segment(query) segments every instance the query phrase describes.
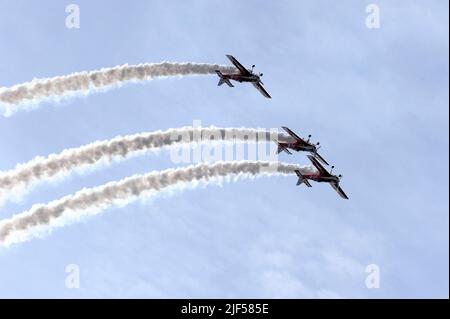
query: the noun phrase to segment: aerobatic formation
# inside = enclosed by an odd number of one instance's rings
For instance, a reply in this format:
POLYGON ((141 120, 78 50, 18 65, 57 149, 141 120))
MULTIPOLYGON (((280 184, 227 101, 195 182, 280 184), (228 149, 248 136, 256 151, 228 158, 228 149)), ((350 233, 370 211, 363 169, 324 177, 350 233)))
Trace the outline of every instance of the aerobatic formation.
MULTIPOLYGON (((134 176, 89 189, 83 189, 73 194, 45 204, 36 204, 30 209, 6 219, 0 220, 0 245, 8 246, 14 243, 22 242, 49 232, 55 227, 66 225, 82 216, 100 212, 113 205, 128 203, 144 196, 153 196, 164 190, 176 188, 180 190, 202 184, 207 185, 218 181, 265 176, 296 174, 298 178, 297 185, 304 184, 311 188, 311 181, 328 183, 343 199, 349 199, 340 186, 341 175, 333 175, 333 166, 327 171, 328 162, 318 153, 321 144, 310 142, 311 134, 306 138, 301 138, 289 128, 282 126, 285 132, 273 134, 267 130, 248 128, 186 127, 164 131, 149 132, 126 136, 119 136, 110 140, 98 141, 77 148, 67 149, 58 154, 52 154, 45 157, 37 157, 28 162, 19 164, 12 170, 0 172, 0 206, 11 197, 25 191, 37 183, 68 175, 72 171, 101 163, 109 163, 117 159, 126 158, 137 153, 185 144, 241 143, 274 143, 276 155, 285 152, 292 155, 292 151, 309 153, 307 156, 312 165, 302 166, 275 161, 249 160, 233 160, 205 163, 134 176), (215 136, 214 139, 199 140, 198 136, 215 136)), ((79 94, 84 95, 134 81, 147 81, 151 79, 174 76, 217 74, 219 78, 218 87, 225 83, 230 87, 234 87, 231 81, 251 83, 264 97, 271 99, 261 80, 263 74, 254 72, 254 64, 251 69, 245 68, 233 55, 225 55, 234 66, 212 64, 162 62, 157 64, 128 65, 88 72, 84 72, 46 79, 38 79, 8 88, 0 88, 0 104, 6 117, 22 109, 24 105, 32 104, 36 105, 46 100, 66 98, 79 94)))

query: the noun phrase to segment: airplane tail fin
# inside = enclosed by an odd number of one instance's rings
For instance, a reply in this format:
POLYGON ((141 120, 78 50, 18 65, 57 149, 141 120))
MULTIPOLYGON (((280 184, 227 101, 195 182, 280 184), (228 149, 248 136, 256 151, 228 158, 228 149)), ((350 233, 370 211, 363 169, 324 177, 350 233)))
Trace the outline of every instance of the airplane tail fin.
POLYGON ((297 173, 298 179, 297 183, 296 185, 298 186, 304 183, 307 187, 312 187, 312 186, 307 179, 303 176, 299 170, 295 170, 296 175, 297 173))
POLYGON ((274 142, 277 143, 278 147, 277 150, 277 154, 278 154, 284 151, 285 152, 288 154, 292 155, 292 153, 283 145, 276 140, 274 138, 274 142))
POLYGON ((224 83, 225 83, 223 75, 220 70, 215 70, 215 71, 219 77, 220 78, 218 84, 218 86, 220 86, 224 83))
POLYGON ((232 87, 233 87, 232 83, 223 75, 225 74, 222 74, 220 70, 215 70, 215 71, 220 78, 218 84, 218 86, 220 86, 225 83, 229 86, 232 87))

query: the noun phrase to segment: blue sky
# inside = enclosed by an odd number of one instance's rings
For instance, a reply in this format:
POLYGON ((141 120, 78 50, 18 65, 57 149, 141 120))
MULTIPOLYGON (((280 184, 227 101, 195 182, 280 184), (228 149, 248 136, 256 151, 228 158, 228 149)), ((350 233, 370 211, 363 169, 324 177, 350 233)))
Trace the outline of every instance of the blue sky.
MULTIPOLYGON (((50 236, 0 250, 0 297, 157 297, 272 297, 307 298, 349 297, 354 298, 449 297, 449 184, 448 1, 373 1, 381 8, 381 29, 366 29, 366 2, 357 1, 198 1, 74 1, 81 9, 81 29, 65 28, 65 1, 0 1, 0 86, 9 86, 29 80, 118 65, 162 61, 227 63, 225 54, 232 53, 244 64, 257 66, 273 99, 265 100, 250 86, 218 87, 216 76, 159 80, 56 103, 45 102, 39 109, 22 112, 8 118, 0 117, 0 170, 7 170, 34 157, 121 135, 191 125, 193 120, 201 120, 204 125, 272 128, 286 125, 304 135, 311 134, 323 144, 323 154, 344 176, 342 185, 351 200, 343 201, 326 185, 314 184, 312 189, 295 187, 296 178, 276 177, 203 188, 111 209, 87 220, 54 231, 50 236), (365 267, 371 263, 380 266, 380 289, 367 289, 365 267), (78 264, 80 271, 80 289, 65 288, 67 264, 78 264)), ((74 174, 61 181, 38 186, 20 202, 0 206, 0 218, 5 218, 39 203, 57 199, 85 187, 95 186, 134 174, 173 166, 168 153, 149 154, 81 175, 74 174)), ((304 153, 280 159, 307 164, 304 153)))

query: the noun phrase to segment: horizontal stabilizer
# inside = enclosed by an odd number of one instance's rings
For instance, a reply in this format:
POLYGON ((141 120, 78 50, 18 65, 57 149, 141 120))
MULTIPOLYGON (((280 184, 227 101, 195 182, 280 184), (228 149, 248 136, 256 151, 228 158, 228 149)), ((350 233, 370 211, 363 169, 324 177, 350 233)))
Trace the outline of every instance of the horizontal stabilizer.
POLYGON ((280 143, 276 140, 274 140, 275 144, 276 142, 278 146, 277 150, 277 154, 279 154, 284 151, 285 152, 288 154, 292 155, 292 154, 287 148, 287 147, 280 143))
POLYGON ((307 187, 312 187, 312 186, 309 182, 307 178, 303 176, 299 170, 295 170, 296 175, 297 173, 298 179, 298 180, 296 185, 298 186, 304 183, 307 187))
POLYGON ((220 70, 215 70, 215 71, 220 78, 219 83, 218 81, 218 86, 220 86, 225 83, 230 87, 234 87, 234 86, 225 75, 220 72, 220 70))

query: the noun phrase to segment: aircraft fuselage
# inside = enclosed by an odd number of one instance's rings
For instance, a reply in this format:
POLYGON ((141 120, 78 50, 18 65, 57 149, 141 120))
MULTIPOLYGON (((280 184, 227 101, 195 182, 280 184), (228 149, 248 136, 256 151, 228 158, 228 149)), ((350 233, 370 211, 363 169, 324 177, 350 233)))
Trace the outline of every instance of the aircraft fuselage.
POLYGON ((313 181, 321 183, 321 182, 332 183, 339 183, 339 179, 338 177, 333 175, 331 176, 323 176, 319 174, 303 174, 303 175, 306 179, 313 180, 313 181))
POLYGON ((256 83, 260 82, 260 78, 258 75, 254 74, 250 75, 232 74, 223 74, 223 76, 231 80, 233 80, 241 83, 244 82, 256 83))
POLYGON ((315 145, 300 146, 299 144, 294 142, 293 143, 277 142, 280 144, 284 147, 287 148, 297 151, 297 152, 302 151, 310 152, 314 153, 316 150, 316 149, 315 145))

